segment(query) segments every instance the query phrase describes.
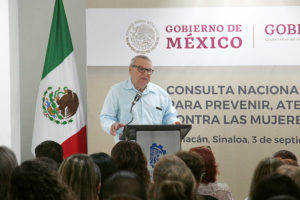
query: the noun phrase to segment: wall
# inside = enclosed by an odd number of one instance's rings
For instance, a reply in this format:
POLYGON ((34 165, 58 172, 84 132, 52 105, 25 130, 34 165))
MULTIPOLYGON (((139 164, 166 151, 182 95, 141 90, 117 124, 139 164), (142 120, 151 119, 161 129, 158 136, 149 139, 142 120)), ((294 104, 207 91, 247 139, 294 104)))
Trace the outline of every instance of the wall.
POLYGON ((20 120, 19 93, 19 68, 18 25, 18 4, 17 0, 3 0, 0 4, 0 21, 2 26, 0 34, 0 53, 1 57, 0 62, 1 67, 0 72, 0 77, 1 83, 0 87, 1 97, 2 110, 0 116, 0 122, 2 129, 0 136, 0 145, 4 145, 8 147, 13 149, 16 155, 18 160, 20 160, 20 130, 19 128, 20 120))

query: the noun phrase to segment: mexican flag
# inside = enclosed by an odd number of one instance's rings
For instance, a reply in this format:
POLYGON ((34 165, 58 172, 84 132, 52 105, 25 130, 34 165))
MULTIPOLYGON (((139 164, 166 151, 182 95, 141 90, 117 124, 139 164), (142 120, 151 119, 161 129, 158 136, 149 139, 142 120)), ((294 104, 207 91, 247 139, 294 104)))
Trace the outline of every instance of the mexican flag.
POLYGON ((56 0, 47 50, 43 72, 37 97, 35 118, 32 142, 32 152, 34 153, 35 147, 42 142, 46 140, 51 140, 57 142, 62 145, 64 152, 64 158, 75 153, 87 153, 86 125, 81 98, 80 89, 72 42, 62 0, 56 0))

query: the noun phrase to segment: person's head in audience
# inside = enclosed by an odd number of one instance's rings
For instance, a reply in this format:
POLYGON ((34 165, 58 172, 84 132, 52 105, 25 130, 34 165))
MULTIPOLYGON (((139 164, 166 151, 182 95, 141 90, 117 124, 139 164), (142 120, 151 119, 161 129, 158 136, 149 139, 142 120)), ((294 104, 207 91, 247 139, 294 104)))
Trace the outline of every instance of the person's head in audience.
POLYGON ((196 182, 194 176, 191 171, 183 161, 178 157, 174 155, 168 155, 162 157, 156 164, 154 168, 153 177, 153 184, 151 187, 150 192, 151 192, 150 196, 157 200, 166 200, 170 199, 175 200, 188 200, 195 199, 196 193, 196 182))
POLYGON ((295 160, 289 159, 281 159, 282 162, 288 165, 299 166, 297 162, 295 160))
POLYGON ((112 148, 111 153, 112 158, 116 163, 117 169, 120 170, 124 170, 131 171, 137 174, 142 180, 146 186, 147 187, 150 182, 150 175, 147 166, 147 161, 145 156, 139 144, 129 141, 120 141, 112 148))
POLYGON ((23 162, 20 166, 15 168, 12 174, 11 179, 10 190, 9 194, 10 196, 10 200, 73 200, 74 198, 71 191, 68 188, 63 182, 59 180, 56 172, 52 170, 49 170, 48 166, 44 163, 36 160, 27 161, 23 162))
POLYGON ((61 164, 58 171, 59 176, 74 192, 78 199, 83 200, 93 200, 97 199, 98 192, 100 191, 100 186, 99 182, 100 176, 98 179, 96 169, 98 168, 91 158, 87 155, 83 154, 74 154, 65 159, 61 164))
POLYGON ((216 182, 216 177, 218 172, 217 170, 217 166, 215 158, 213 153, 210 148, 209 148, 202 146, 200 147, 195 147, 190 149, 191 152, 195 152, 199 155, 204 159, 204 173, 206 173, 202 176, 201 183, 206 183, 204 184, 212 183, 216 182))
POLYGON ((107 179, 104 183, 102 187, 102 199, 100 200, 117 199, 137 199, 145 200, 147 199, 147 195, 146 188, 143 182, 142 183, 142 179, 133 172, 129 171, 122 171, 122 170, 115 173, 107 179), (131 197, 133 198, 128 198, 131 197))
POLYGON ((53 170, 57 172, 59 167, 58 163, 49 157, 38 157, 34 159, 38 161, 36 162, 42 162, 46 164, 50 170, 53 170))
POLYGON ((289 195, 294 197, 298 199, 300 199, 299 189, 294 181, 291 180, 288 176, 279 174, 278 173, 274 173, 268 176, 267 176, 260 181, 255 187, 253 191, 250 195, 250 200, 264 200, 274 196, 281 195, 289 195))
POLYGON ((297 159, 296 155, 292 152, 287 150, 280 150, 276 152, 273 154, 273 157, 280 159, 291 159, 297 162, 298 162, 297 159))
POLYGON ((280 174, 287 175, 289 177, 295 182, 299 189, 300 189, 300 168, 299 166, 287 165, 283 165, 279 167, 278 167, 276 171, 280 174))
POLYGON ((257 184, 265 177, 275 172, 277 168, 284 164, 283 162, 275 158, 271 157, 266 157, 268 158, 263 158, 258 164, 255 169, 253 174, 251 183, 250 187, 250 191, 249 193, 251 194, 257 184))
POLYGON ((101 181, 103 184, 105 180, 114 173, 115 173, 117 169, 116 170, 116 165, 114 160, 107 154, 103 152, 99 152, 101 153, 95 153, 90 155, 90 156, 95 163, 96 163, 99 168, 101 172, 101 181))
MULTIPOLYGON (((107 154, 103 152, 99 152, 101 153, 95 153, 90 155, 90 156, 96 164, 100 170, 101 174, 101 183, 104 183, 106 179, 114 173, 116 172, 116 166, 114 160, 107 154)), ((102 193, 103 187, 100 188, 99 199, 102 199, 102 193)))
POLYGON ((8 194, 9 186, 10 181, 12 172, 17 165, 17 162, 16 157, 12 150, 4 146, 0 146, 0 199, 6 199, 8 194))
POLYGON ((63 160, 63 149, 61 145, 54 141, 48 140, 39 144, 35 149, 35 156, 38 157, 49 157, 55 161, 60 165, 63 160))
POLYGON ((176 155, 177 156, 185 162, 185 163, 189 168, 193 174, 197 183, 197 185, 200 184, 201 178, 204 172, 204 161, 202 157, 198 154, 194 152, 193 152, 179 151, 181 152, 177 152, 176 155))

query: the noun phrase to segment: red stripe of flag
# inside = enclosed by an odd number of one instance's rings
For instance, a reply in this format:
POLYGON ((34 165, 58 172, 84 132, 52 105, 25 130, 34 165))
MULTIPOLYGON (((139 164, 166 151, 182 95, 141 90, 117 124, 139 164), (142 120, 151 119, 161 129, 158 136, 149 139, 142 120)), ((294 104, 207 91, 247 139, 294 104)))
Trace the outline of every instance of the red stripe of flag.
POLYGON ((81 130, 66 140, 61 144, 64 152, 63 153, 63 157, 66 158, 71 155, 73 154, 80 153, 87 153, 87 141, 86 130, 86 126, 84 126, 81 130))

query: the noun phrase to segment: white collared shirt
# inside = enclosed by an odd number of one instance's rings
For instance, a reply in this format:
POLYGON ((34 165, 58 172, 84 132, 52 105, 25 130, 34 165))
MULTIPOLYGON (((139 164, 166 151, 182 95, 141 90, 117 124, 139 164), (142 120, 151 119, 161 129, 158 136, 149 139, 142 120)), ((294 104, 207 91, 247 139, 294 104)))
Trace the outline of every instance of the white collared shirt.
MULTIPOLYGON (((172 124, 177 121, 180 121, 177 117, 177 113, 176 109, 172 106, 172 102, 170 97, 168 93, 158 85, 152 83, 148 83, 148 84, 144 91, 143 91, 141 99, 135 104, 132 110, 133 115, 134 119, 131 124, 172 124)), ((100 114, 100 123, 104 131, 110 134, 110 129, 112 124, 116 122, 127 124, 131 119, 130 109, 132 102, 138 91, 136 89, 133 85, 130 78, 127 80, 113 85, 108 93, 104 102, 102 110, 100 114)), ((122 128, 117 131, 117 133, 114 138, 116 144, 119 140, 119 136, 122 132, 123 128, 122 128)))

